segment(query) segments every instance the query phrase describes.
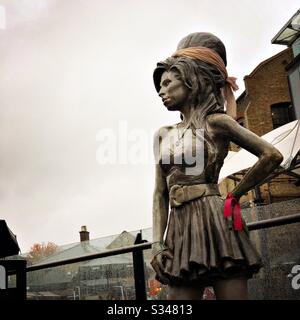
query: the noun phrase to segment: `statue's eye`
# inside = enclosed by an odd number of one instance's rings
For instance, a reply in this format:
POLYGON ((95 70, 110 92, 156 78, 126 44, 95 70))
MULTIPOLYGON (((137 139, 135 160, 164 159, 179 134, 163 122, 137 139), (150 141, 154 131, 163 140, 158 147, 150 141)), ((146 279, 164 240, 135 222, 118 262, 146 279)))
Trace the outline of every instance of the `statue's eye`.
POLYGON ((166 87, 170 84, 171 80, 167 79, 163 81, 162 86, 166 87))

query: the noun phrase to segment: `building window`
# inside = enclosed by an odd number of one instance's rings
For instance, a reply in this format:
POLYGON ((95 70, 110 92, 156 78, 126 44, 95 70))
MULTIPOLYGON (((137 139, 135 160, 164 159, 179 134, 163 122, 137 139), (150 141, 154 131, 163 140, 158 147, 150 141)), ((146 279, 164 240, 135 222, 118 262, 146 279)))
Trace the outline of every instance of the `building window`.
POLYGON ((295 117, 294 110, 290 102, 282 102, 284 103, 279 103, 271 105, 271 109, 273 125, 273 129, 275 129, 283 125, 295 120, 295 117))

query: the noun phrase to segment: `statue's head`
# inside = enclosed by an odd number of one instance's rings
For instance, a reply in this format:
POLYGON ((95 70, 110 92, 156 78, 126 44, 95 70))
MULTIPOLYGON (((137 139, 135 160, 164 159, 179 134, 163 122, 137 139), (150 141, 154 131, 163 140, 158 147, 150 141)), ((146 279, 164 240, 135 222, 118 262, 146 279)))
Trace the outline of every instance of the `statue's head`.
POLYGON ((207 32, 195 32, 197 33, 192 33, 181 39, 177 47, 177 50, 186 48, 195 47, 205 47, 211 49, 212 49, 217 52, 224 62, 225 66, 227 65, 226 51, 225 46, 221 40, 219 38, 212 34, 207 32))
MULTIPOLYGON (((218 110, 214 110, 214 112, 222 112, 224 101, 221 93, 221 89, 225 84, 225 80, 224 76, 217 67, 199 60, 188 57, 181 56, 177 57, 171 57, 158 63, 153 75, 155 87, 161 98, 161 91, 163 91, 162 85, 165 78, 171 77, 171 80, 176 79, 181 82, 188 90, 184 90, 178 87, 181 93, 184 92, 189 95, 189 102, 190 106, 196 108, 213 93, 218 105, 218 110)), ((219 38, 209 33, 200 32, 202 33, 192 33, 181 40, 178 45, 177 50, 180 49, 192 47, 204 47, 215 50, 226 64, 226 54, 225 47, 219 38)), ((169 107, 164 103, 168 108, 170 110, 180 110, 180 108, 169 107)), ((187 101, 186 96, 182 101, 187 101)))

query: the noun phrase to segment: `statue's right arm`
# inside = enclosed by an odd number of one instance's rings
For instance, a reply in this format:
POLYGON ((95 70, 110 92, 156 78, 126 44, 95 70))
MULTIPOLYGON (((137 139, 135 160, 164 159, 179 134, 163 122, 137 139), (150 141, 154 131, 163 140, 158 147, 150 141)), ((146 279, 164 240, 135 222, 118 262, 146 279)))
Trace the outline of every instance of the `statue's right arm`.
POLYGON ((167 132, 162 127, 154 137, 155 170, 155 186, 153 196, 153 236, 152 253, 153 257, 151 261, 151 264, 161 282, 168 285, 168 279, 163 275, 164 265, 164 259, 168 258, 171 259, 172 255, 170 251, 165 246, 163 241, 164 235, 167 225, 169 209, 169 197, 167 184, 165 175, 159 163, 160 150, 161 146, 160 141, 167 132))
POLYGON ((165 177, 159 164, 155 164, 155 187, 153 197, 153 243, 154 241, 153 249, 161 249, 160 243, 162 243, 165 230, 167 225, 169 206, 169 197, 167 185, 165 177))
POLYGON ((164 259, 168 258, 171 259, 172 255, 169 251, 165 246, 163 240, 164 234, 167 226, 169 205, 169 197, 168 193, 167 184, 161 168, 159 164, 156 164, 155 187, 153 197, 153 233, 152 256, 151 264, 156 273, 157 277, 162 283, 167 284, 169 283, 167 278, 163 275, 164 265, 164 259))

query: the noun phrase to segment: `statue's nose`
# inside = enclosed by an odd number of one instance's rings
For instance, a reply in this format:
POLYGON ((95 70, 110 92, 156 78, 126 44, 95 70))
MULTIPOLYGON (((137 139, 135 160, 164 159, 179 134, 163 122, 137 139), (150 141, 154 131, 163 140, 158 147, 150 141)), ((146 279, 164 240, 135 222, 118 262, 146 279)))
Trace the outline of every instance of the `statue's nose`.
POLYGON ((159 97, 163 98, 165 95, 165 91, 161 88, 158 94, 159 96, 159 97))

